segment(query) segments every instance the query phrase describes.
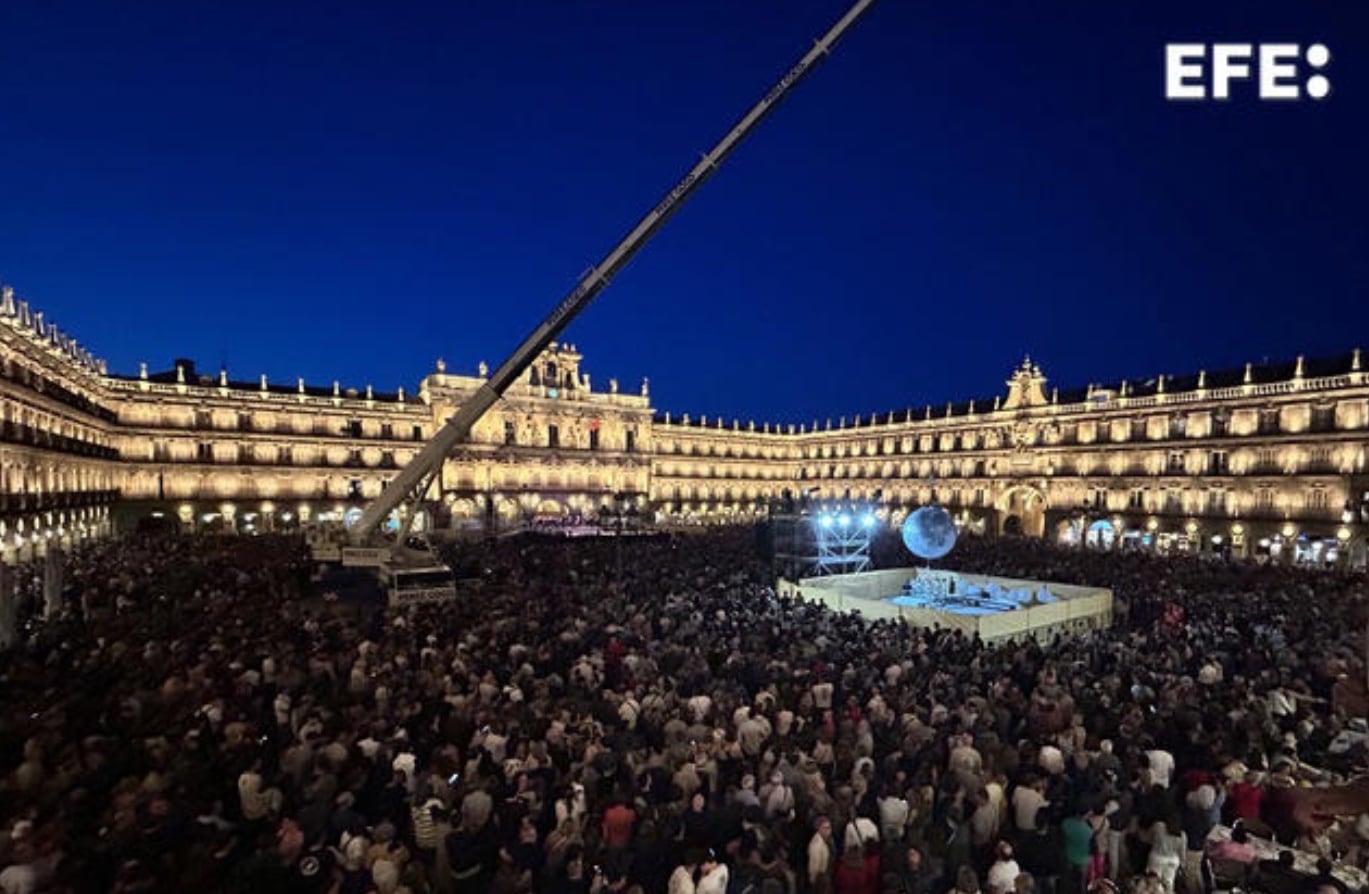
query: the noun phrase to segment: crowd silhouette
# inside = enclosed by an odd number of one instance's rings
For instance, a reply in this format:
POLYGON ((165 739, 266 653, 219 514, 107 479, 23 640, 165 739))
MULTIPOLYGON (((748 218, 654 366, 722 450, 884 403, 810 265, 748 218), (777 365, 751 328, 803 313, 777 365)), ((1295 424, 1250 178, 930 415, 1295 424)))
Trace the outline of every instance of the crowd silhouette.
MULTIPOLYGON (((21 642, 0 657, 0 891, 451 892, 852 892, 1049 894, 1123 888, 1145 894, 1202 890, 1213 867, 1235 867, 1241 883, 1265 891, 1348 889, 1347 876, 1365 858, 1369 824, 1347 820, 1316 830, 1296 823, 1292 794, 1300 785, 1354 771, 1365 755, 1350 719, 1365 715, 1365 576, 1142 554, 1059 549, 1034 540, 967 538, 939 565, 979 573, 1112 587, 1119 601, 1116 626, 1076 637, 988 645, 953 632, 880 622, 778 597, 749 530, 724 529, 660 539, 496 542, 452 547, 451 563, 468 570, 455 604, 389 611, 316 593, 302 540, 289 536, 121 538, 73 551, 59 615, 24 625, 21 642), (1265 840, 1329 861, 1311 872, 1254 847, 1265 840)), ((901 561, 895 548, 880 546, 882 563, 901 561)))

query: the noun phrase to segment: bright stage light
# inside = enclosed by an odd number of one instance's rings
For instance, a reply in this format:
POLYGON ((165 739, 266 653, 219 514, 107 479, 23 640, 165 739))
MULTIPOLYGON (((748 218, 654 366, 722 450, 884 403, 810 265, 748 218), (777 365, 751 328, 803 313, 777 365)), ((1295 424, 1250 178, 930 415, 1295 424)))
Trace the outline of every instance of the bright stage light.
POLYGON ((871 513, 866 513, 862 518, 861 523, 863 527, 870 528, 874 526, 875 522, 875 516, 871 513))
POLYGON ((849 526, 851 521, 850 516, 843 512, 839 517, 839 524, 843 527, 849 526))
POLYGON ((823 514, 819 516, 819 525, 825 528, 830 527, 832 523, 831 515, 823 514))

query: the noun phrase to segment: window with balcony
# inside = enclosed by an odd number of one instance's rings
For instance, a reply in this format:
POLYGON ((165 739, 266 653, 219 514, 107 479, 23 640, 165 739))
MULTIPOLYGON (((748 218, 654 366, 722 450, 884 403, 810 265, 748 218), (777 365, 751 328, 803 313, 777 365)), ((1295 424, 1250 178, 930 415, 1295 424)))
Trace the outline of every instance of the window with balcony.
POLYGON ((1210 429, 1212 436, 1217 437, 1223 437, 1228 435, 1229 431, 1229 415, 1224 411, 1219 411, 1212 414, 1210 429))
POLYGON ((517 441, 516 426, 514 422, 508 419, 504 423, 504 445, 516 445, 517 441))
POLYGON ((1164 493, 1164 498, 1163 503, 1165 512, 1170 513, 1177 513, 1182 512, 1182 495, 1179 491, 1166 489, 1164 493))
POLYGON ((393 423, 382 423, 380 429, 381 438, 392 439, 394 436, 393 423))
POLYGON ((1335 408, 1331 405, 1325 406, 1314 406, 1311 411, 1310 424, 1310 431, 1318 433, 1331 432, 1335 427, 1335 408))
POLYGON ((1186 436, 1187 430, 1187 417, 1183 415, 1176 415, 1170 418, 1169 425, 1169 437, 1173 439, 1182 438, 1186 436))
POLYGON ((360 420, 354 419, 348 421, 345 428, 345 434, 350 437, 355 438, 361 438, 363 433, 362 423, 360 420))
POLYGON ((293 464, 293 448, 289 445, 281 445, 277 451, 277 460, 279 464, 285 465, 289 465, 293 464))
POLYGON ((589 449, 592 451, 598 451, 600 448, 600 431, 598 427, 594 427, 589 430, 589 449))
POLYGON ((1311 511, 1323 511, 1327 508, 1328 502, 1327 491, 1323 488, 1314 488, 1307 493, 1306 498, 1306 508, 1311 511))
POLYGON ((251 414, 247 412, 239 412, 237 415, 238 425, 238 429, 242 431, 253 431, 253 422, 251 414))
POLYGON ((1227 451, 1210 451, 1208 458, 1208 473, 1212 475, 1225 475, 1229 473, 1229 456, 1227 451))
POLYGON ((194 424, 197 429, 213 429, 213 424, 212 413, 207 410, 196 410, 194 416, 194 424))
POLYGON ((1171 451, 1167 454, 1166 467, 1166 472, 1172 475, 1185 473, 1185 456, 1183 451, 1171 451))
POLYGON ((212 462, 214 458, 213 453, 213 449, 211 444, 202 442, 197 444, 196 455, 198 460, 202 462, 212 462))
POLYGON ((1268 409, 1260 412, 1257 431, 1261 435, 1274 435, 1280 433, 1280 422, 1279 411, 1276 409, 1268 409))
POLYGON ((559 448, 559 428, 555 423, 548 426, 547 436, 548 434, 548 448, 559 448))
POLYGON ((1129 491, 1128 502, 1128 508, 1135 510, 1140 510, 1144 508, 1144 489, 1136 488, 1129 491))
POLYGON ((1215 489, 1207 492, 1206 499, 1206 513, 1210 515, 1224 515, 1228 513, 1229 497, 1229 492, 1224 489, 1215 489))
POLYGON ((635 429, 628 429, 625 433, 625 443, 624 448, 626 452, 631 453, 636 451, 636 433, 635 429))

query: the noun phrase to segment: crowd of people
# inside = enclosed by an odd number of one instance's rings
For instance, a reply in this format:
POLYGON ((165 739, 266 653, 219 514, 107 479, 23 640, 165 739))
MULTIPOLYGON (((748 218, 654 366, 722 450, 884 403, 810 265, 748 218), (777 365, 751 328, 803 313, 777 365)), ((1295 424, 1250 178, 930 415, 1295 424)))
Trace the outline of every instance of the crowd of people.
MULTIPOLYGON (((427 892, 837 892, 841 894, 1063 894, 1116 887, 1146 894, 1201 890, 1203 861, 1242 865, 1259 859, 1251 838, 1270 838, 1350 868, 1369 854, 1369 824, 1299 824, 1292 794, 1303 780, 1354 764, 1364 749, 1331 749, 1365 707, 1363 575, 1055 548, 1033 540, 964 541, 942 564, 965 571, 1108 586, 1118 595, 1118 624, 1074 638, 987 644, 957 633, 865 619, 777 596, 748 530, 718 530, 666 539, 503 542, 454 548, 453 565, 479 573, 461 581, 456 602, 395 611, 321 597, 301 540, 287 536, 118 538, 73 553, 61 609, 0 658, 0 891, 427 892)), ((1282 858, 1241 878, 1274 894, 1348 887, 1326 867, 1304 872, 1282 858)))

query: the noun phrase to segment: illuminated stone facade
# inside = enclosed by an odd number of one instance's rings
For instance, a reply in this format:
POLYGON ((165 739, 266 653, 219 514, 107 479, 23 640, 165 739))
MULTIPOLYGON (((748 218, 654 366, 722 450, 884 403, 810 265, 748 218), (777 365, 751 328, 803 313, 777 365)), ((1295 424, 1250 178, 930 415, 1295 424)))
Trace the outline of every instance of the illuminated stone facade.
MULTIPOLYGON (((283 386, 199 374, 187 360, 168 373, 107 379, 108 403, 120 419, 115 443, 127 465, 120 489, 125 502, 165 504, 184 524, 262 528, 312 521, 338 521, 376 495, 485 376, 483 365, 475 375, 452 375, 441 360, 413 395, 340 387, 283 386)), ((434 504, 425 523, 443 527, 521 521, 540 515, 595 512, 618 495, 639 500, 648 494, 650 409, 647 396, 593 390, 574 346, 554 344, 473 430, 472 439, 449 459, 430 498, 434 504)))
POLYGON ((117 417, 107 406, 109 381, 102 363, 16 298, 11 287, 0 287, 0 476, 0 558, 10 561, 44 551, 49 543, 63 543, 108 533, 123 469, 114 445, 117 417))
MULTIPOLYGON (((593 386, 573 345, 553 345, 477 426, 472 440, 447 462, 422 523, 439 527, 496 524, 631 505, 677 522, 729 521, 758 514, 785 491, 882 503, 895 517, 936 497, 973 533, 1021 533, 1077 543, 1326 559, 1362 556, 1369 387, 1358 354, 1058 392, 1030 361, 1015 370, 1004 393, 979 400, 802 425, 759 423, 653 413, 646 383, 629 391, 593 386)), ((0 553, 12 560, 55 538, 73 538, 155 520, 199 527, 263 530, 340 518, 374 496, 486 374, 483 366, 459 375, 441 363, 411 392, 233 379, 224 370, 206 375, 184 360, 165 372, 116 376, 6 289, 0 304, 4 436, 0 443, 0 553)))
POLYGON ((1040 368, 1026 360, 1009 378, 1005 395, 915 411, 908 410, 805 429, 784 439, 799 456, 793 486, 822 498, 850 496, 906 508, 938 498, 969 530, 986 533, 1021 533, 1088 545, 1274 556, 1282 560, 1364 560, 1363 530, 1369 481, 1364 472, 1369 438, 1369 387, 1358 350, 1340 357, 1167 377, 1063 391, 1049 388, 1040 368))

